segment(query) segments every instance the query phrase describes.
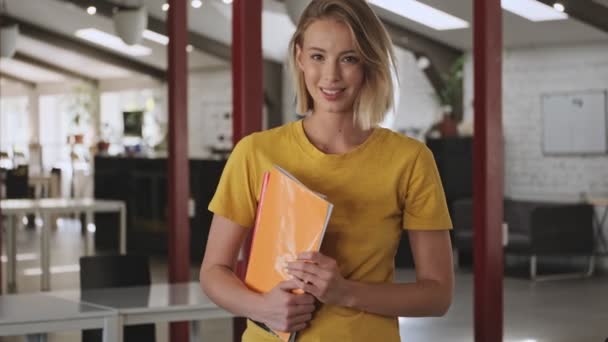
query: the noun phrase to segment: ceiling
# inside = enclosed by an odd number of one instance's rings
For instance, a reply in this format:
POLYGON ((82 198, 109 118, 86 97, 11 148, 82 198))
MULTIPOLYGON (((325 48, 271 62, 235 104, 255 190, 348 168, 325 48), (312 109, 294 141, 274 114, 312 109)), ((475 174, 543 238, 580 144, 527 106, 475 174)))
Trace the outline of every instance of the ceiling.
MULTIPOLYGON (((565 20, 538 22, 533 22, 503 10, 503 43, 505 47, 510 48, 562 44, 569 44, 594 41, 601 41, 608 42, 608 33, 602 31, 572 18, 565 20)), ((471 49, 473 44, 472 20, 473 14, 473 0, 419 0, 419 1, 458 17, 470 23, 469 28, 456 30, 438 31, 401 17, 382 9, 377 8, 379 15, 385 19, 453 47, 465 50, 471 49)), ((598 1, 608 1, 608 0, 594 0, 598 1)))
POLYGON ((65 81, 67 77, 59 73, 40 67, 13 59, 1 58, 0 61, 0 71, 7 74, 32 83, 52 83, 65 81))
MULTIPOLYGON (((82 8, 63 0, 7 0, 6 8, 9 15, 47 30, 75 39, 74 32, 79 29, 93 27, 109 33, 114 33, 112 19, 99 15, 89 16, 82 8)), ((558 44, 568 44, 595 41, 608 42, 608 33, 573 19, 535 23, 505 11, 503 15, 504 33, 504 45, 509 48, 558 44)), ((89 78, 100 80, 143 76, 137 72, 123 66, 118 66, 38 39, 21 35, 18 42, 18 52, 40 59, 89 78)), ((284 61, 289 40, 295 28, 286 14, 282 1, 264 0, 262 39, 265 58, 278 62, 284 61)), ((231 44, 231 5, 224 4, 221 0, 204 0, 203 6, 197 10, 188 5, 189 30, 227 45, 231 44)), ((376 7, 381 17, 406 29, 424 35, 445 45, 464 50, 472 48, 472 28, 446 31, 437 31, 376 7)), ((26 63, 13 60, 1 60, 0 72, 36 83, 59 81, 69 76, 48 70, 44 71, 26 63)), ((146 40, 142 43, 152 50, 151 56, 133 57, 113 51, 124 58, 163 70, 167 70, 167 59, 166 46, 146 40)), ((472 0, 419 0, 427 4, 471 22, 472 14, 472 0)), ((188 55, 189 70, 223 67, 229 66, 229 62, 196 49, 188 55)), ((167 14, 160 9, 165 0, 111 0, 115 3, 144 3, 150 16, 164 20, 167 14)), ((592 0, 606 6, 608 0, 592 0)))

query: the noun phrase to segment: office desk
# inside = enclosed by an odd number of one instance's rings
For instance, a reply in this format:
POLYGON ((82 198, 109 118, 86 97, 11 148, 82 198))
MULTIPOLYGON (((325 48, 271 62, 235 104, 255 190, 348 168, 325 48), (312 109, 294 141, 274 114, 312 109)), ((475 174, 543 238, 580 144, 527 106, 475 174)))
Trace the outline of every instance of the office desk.
POLYGON ((103 329, 103 342, 114 342, 119 340, 118 317, 117 311, 91 304, 81 303, 44 294, 37 293, 33 294, 6 295, 0 296, 0 336, 29 335, 29 341, 33 340, 31 335, 52 332, 99 328, 103 329))
POLYGON ((132 325, 163 322, 169 322, 190 321, 190 341, 200 341, 200 331, 199 320, 218 318, 231 318, 232 314, 220 308, 204 295, 197 282, 172 284, 162 283, 138 287, 109 288, 83 291, 82 294, 79 290, 67 291, 57 291, 49 293, 64 299, 97 305, 116 310, 119 316, 117 328, 121 332, 124 325, 132 325))
MULTIPOLYGON (((9 293, 16 292, 16 235, 18 223, 16 219, 28 214, 34 214, 42 217, 43 222, 40 247, 41 251, 41 290, 46 291, 50 290, 50 235, 52 225, 48 217, 53 214, 76 214, 85 213, 87 226, 93 222, 93 213, 98 212, 120 212, 120 218, 120 246, 119 250, 121 254, 126 254, 126 207, 123 201, 83 198, 73 199, 53 198, 43 199, 14 199, 0 200, 2 215, 7 217, 8 223, 6 231, 7 261, 7 288, 9 293)), ((85 254, 91 254, 91 247, 89 241, 85 236, 85 254)))

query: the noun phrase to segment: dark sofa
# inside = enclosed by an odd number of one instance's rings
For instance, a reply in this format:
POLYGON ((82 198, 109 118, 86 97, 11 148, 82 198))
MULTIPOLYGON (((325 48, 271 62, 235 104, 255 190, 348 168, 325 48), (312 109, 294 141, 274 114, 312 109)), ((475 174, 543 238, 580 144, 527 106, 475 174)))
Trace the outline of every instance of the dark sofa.
MULTIPOLYGON (((504 199, 504 221, 508 226, 508 241, 504 250, 506 254, 526 255, 530 257, 530 279, 537 280, 578 276, 590 276, 594 269, 594 242, 593 219, 593 208, 590 204, 578 203, 571 204, 504 199), (555 276, 546 276, 540 277, 537 272, 537 260, 538 256, 585 256, 589 258, 586 270, 580 273, 555 276)), ((452 216, 454 227, 453 239, 455 252, 471 251, 473 247, 473 204, 470 198, 455 200, 452 204, 452 216)))

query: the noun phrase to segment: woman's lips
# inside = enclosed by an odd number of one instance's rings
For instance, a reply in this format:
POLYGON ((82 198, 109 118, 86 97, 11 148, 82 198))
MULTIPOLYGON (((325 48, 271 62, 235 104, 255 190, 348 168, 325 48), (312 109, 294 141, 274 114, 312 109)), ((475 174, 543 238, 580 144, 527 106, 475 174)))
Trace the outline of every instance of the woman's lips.
POLYGON ((320 88, 322 95, 328 100, 332 101, 338 99, 343 93, 345 89, 346 88, 320 88))

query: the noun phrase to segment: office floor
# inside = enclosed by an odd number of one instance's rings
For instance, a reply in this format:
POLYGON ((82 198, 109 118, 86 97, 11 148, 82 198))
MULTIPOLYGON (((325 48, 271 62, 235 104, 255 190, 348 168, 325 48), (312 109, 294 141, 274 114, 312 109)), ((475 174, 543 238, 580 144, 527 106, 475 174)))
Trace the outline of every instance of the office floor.
MULTIPOLYGON (((604 342, 608 337, 608 276, 600 275, 589 279, 567 280, 534 283, 522 278, 506 277, 504 284, 504 341, 513 342, 604 342)), ((456 275, 456 290, 453 304, 446 317, 434 318, 399 319, 402 341, 413 342, 440 341, 461 342, 473 342, 473 276, 470 270, 457 270, 456 275)), ((51 265, 54 270, 51 279, 52 290, 78 288, 78 256, 83 253, 84 245, 79 225, 76 221, 63 220, 52 236, 51 265)), ((39 231, 21 229, 18 234, 18 292, 37 292, 40 286, 39 269, 39 231)), ((202 340, 215 342, 232 341, 231 320, 215 320, 201 322, 202 340)), ((166 281, 167 267, 166 258, 154 257, 151 265, 153 282, 166 281)), ((80 332, 66 332, 59 334, 50 334, 48 341, 53 342, 80 342, 80 332)), ((157 324, 157 341, 162 342, 167 341, 168 324, 157 324)), ((413 270, 399 270, 397 276, 398 281, 407 281, 414 278, 413 270)), ((0 342, 26 341, 23 337, 0 337, 0 342)), ((197 265, 192 265, 192 279, 197 277, 197 265)))

